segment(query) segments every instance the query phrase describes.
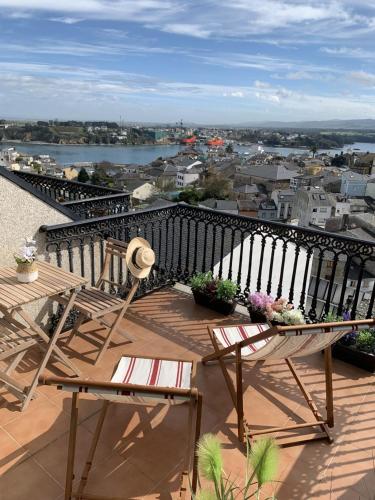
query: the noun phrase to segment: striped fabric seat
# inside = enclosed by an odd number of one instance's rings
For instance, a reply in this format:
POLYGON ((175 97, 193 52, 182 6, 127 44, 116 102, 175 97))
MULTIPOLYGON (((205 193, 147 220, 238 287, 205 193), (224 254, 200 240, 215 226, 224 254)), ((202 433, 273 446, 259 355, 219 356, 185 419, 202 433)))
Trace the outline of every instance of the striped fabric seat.
POLYGON ((152 359, 137 357, 122 357, 110 382, 118 383, 122 383, 155 387, 163 387, 185 389, 190 389, 191 385, 191 380, 192 362, 152 359))
MULTIPOLYGON (((213 329, 213 333, 220 344, 225 348, 252 337, 270 328, 267 324, 252 324, 250 325, 240 325, 218 328, 213 329)), ((243 357, 248 357, 264 346, 269 342, 269 338, 242 348, 241 353, 243 357)))
MULTIPOLYGON (((298 329, 298 326, 293 330, 273 336, 269 338, 244 347, 241 352, 243 358, 250 360, 283 359, 293 357, 299 357, 309 355, 324 349, 333 343, 337 341, 343 336, 353 330, 353 327, 344 328, 340 324, 340 327, 334 327, 331 331, 327 332, 322 328, 311 329, 307 330, 298 329)), ((252 325, 240 325, 214 329, 213 332, 217 340, 224 348, 252 337, 269 328, 267 324, 254 324, 252 325)))

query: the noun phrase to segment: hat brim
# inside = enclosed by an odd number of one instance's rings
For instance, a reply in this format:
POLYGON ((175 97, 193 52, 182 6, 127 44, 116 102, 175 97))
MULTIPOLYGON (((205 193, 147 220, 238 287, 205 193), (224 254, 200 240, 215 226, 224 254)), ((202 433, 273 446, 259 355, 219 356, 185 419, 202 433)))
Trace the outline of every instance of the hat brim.
POLYGON ((126 253, 125 259, 128 268, 132 275, 138 278, 142 279, 147 277, 150 273, 152 266, 147 267, 142 269, 140 269, 133 264, 132 258, 134 253, 140 247, 152 249, 148 241, 140 237, 135 237, 129 242, 128 247, 126 253))

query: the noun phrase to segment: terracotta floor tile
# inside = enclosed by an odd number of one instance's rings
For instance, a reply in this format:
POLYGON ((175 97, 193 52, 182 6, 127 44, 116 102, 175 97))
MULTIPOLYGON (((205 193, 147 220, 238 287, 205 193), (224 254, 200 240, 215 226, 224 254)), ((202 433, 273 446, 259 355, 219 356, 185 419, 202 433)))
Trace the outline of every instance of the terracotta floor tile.
POLYGON ((32 453, 34 453, 53 441, 67 431, 69 427, 69 418, 65 413, 61 412, 59 408, 45 398, 37 407, 30 406, 28 410, 21 417, 14 420, 4 426, 4 428, 19 444, 32 453), (22 421, 24 425, 19 424, 22 421))
MULTIPOLYGON (((67 457, 68 451, 69 437, 69 433, 65 433, 60 437, 49 444, 37 452, 33 456, 34 460, 39 464, 63 487, 65 486, 67 457)), ((81 425, 78 427, 76 448, 75 465, 75 476, 79 478, 86 460, 91 443, 93 435, 81 425)), ((94 466, 102 462, 114 452, 107 444, 102 442, 100 446, 97 448, 93 463, 94 466)))
POLYGON ((153 485, 153 481, 145 475, 135 466, 129 460, 125 461, 116 453, 115 453, 98 466, 92 469, 87 485, 86 492, 104 496, 122 497, 127 499, 136 498, 141 498, 146 494, 150 492, 153 485))
POLYGON ((332 490, 336 493, 343 490, 352 489, 358 492, 363 498, 371 498, 375 491, 375 473, 373 452, 366 452, 345 444, 339 444, 332 459, 321 478, 325 480, 330 480, 332 484, 332 490))
POLYGON ((29 457, 28 452, 22 447, 4 430, 0 428, 0 476, 6 472, 9 469, 16 466, 29 457))
POLYGON ((34 460, 30 458, 19 465, 11 469, 0 478, 0 500, 21 500, 34 498, 40 500, 50 500, 56 498, 63 490, 34 460))

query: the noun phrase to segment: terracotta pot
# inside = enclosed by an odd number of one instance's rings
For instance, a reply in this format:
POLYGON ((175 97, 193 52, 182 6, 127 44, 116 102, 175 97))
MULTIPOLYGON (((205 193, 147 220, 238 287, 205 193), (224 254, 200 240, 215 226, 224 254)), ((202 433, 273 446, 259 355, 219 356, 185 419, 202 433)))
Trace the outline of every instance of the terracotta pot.
POLYGON ((228 315, 233 313, 235 309, 235 305, 236 305, 235 301, 229 302, 217 299, 207 295, 197 290, 193 291, 193 295, 196 303, 216 311, 224 315, 228 315))
POLYGON ((30 283, 38 279, 38 270, 37 265, 35 260, 34 262, 30 263, 19 263, 17 264, 16 275, 18 281, 24 283, 30 283))

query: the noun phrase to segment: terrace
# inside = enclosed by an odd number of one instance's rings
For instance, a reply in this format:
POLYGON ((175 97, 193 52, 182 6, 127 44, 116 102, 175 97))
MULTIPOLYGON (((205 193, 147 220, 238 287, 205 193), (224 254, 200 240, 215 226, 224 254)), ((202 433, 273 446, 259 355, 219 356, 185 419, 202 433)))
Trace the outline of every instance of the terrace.
MULTIPOLYGON (((41 258, 87 278, 93 285, 102 269, 106 237, 112 237, 125 241, 140 235, 149 241, 156 254, 156 262, 150 277, 142 283, 136 299, 121 326, 135 338, 133 343, 121 345, 119 336, 98 366, 93 365, 95 347, 77 336, 67 349, 62 338, 60 346, 82 371, 85 377, 108 380, 119 357, 124 354, 179 356, 199 360, 211 350, 206 326, 248 322, 241 308, 232 316, 226 317, 195 305, 186 285, 194 272, 211 270, 220 277, 232 279, 238 286, 238 302, 243 303, 249 291, 261 290, 279 296, 285 296, 315 321, 331 311, 341 314, 348 307, 353 319, 365 303, 364 317, 373 317, 375 287, 368 288, 368 276, 374 276, 375 244, 369 241, 346 238, 323 232, 202 209, 183 204, 172 204, 164 208, 84 218, 75 217, 75 221, 41 227, 38 236, 41 258), (353 272, 356 279, 348 296, 349 281, 353 283, 353 272), (320 283, 325 282, 324 294, 320 294, 320 283)), ((343 498, 370 498, 375 488, 373 453, 374 379, 372 375, 342 362, 334 360, 335 442, 331 445, 319 442, 282 449, 278 483, 272 485, 278 499, 343 498)), ((102 437, 90 479, 90 490, 99 495, 112 495, 127 498, 173 498, 177 494, 182 463, 180 443, 186 438, 179 408, 163 409, 121 405, 111 410, 111 420, 102 437), (123 440, 125 428, 131 435, 123 440)), ((19 410, 15 398, 3 388, 0 393, 0 471, 0 491, 7 491, 5 499, 22 499, 37 491, 39 500, 63 498, 70 403, 70 395, 47 386, 39 386, 37 397, 23 414, 19 410)), ((282 425, 289 421, 298 423, 306 416, 303 401, 284 363, 268 362, 260 367, 247 366, 244 375, 246 407, 254 425, 282 425)), ((225 470, 241 480, 243 473, 243 453, 236 437, 236 416, 219 367, 198 365, 198 388, 204 394, 203 431, 217 433, 224 447, 225 470)), ((324 389, 323 358, 318 354, 296 362, 304 382, 323 410, 324 389)), ((98 412, 98 402, 87 395, 82 403, 82 415, 80 423, 79 459, 82 464, 98 412)), ((39 353, 35 351, 27 358, 17 376, 24 384, 32 379, 39 353)), ((63 187, 55 187, 41 175, 36 188, 56 200, 63 187)), ((127 277, 120 262, 113 258, 109 274, 119 282, 126 283, 127 277)), ((100 333, 92 322, 84 326, 94 343, 100 333)), ((50 363, 48 371, 57 375, 65 373, 62 366, 50 363)), ((48 310, 48 321, 53 324, 60 312, 48 310)))
MULTIPOLYGON (((370 499, 375 487, 373 452, 375 437, 373 419, 375 408, 373 376, 339 361, 334 362, 335 414, 334 443, 316 442, 282 449, 278 481, 267 488, 267 493, 275 492, 279 500, 324 499, 370 499)), ((185 415, 181 407, 172 407, 166 411, 163 406, 152 409, 143 406, 119 405, 112 408, 100 441, 90 478, 89 490, 99 495, 111 495, 126 498, 177 498, 182 461, 181 448, 186 436, 184 423, 185 415), (126 429, 130 437, 122 439, 126 429)), ((63 499, 71 398, 69 394, 48 386, 39 386, 38 396, 24 413, 20 413, 15 399, 3 389, 1 393, 0 424, 0 464, 1 468, 0 491, 6 492, 6 500, 18 500, 36 495, 39 500, 63 499)), ((92 365, 94 347, 78 336, 66 351, 87 377, 108 380, 119 357, 124 353, 179 356, 198 360, 211 351, 206 326, 244 321, 239 313, 229 319, 194 304, 191 296, 174 288, 164 288, 134 302, 122 328, 134 336, 136 341, 130 344, 112 346, 99 366, 92 365)), ((303 400, 285 364, 274 362, 256 368, 248 366, 244 375, 246 407, 255 427, 266 425, 284 425, 286 421, 299 423, 307 414, 303 400)), ((236 433, 236 417, 219 366, 198 367, 198 386, 204 396, 202 431, 216 433, 223 444, 226 471, 241 481, 243 477, 243 451, 239 445, 236 433)), ((323 357, 318 355, 297 361, 297 367, 303 374, 303 381, 319 403, 320 410, 324 409, 323 357)), ((87 395, 81 402, 81 419, 79 427, 79 453, 77 467, 79 473, 98 415, 100 402, 87 395)), ((27 361, 18 377, 25 382, 31 380, 38 350, 27 361)), ((95 336, 100 334, 92 324, 87 324, 84 328, 95 336)), ((48 372, 60 375, 59 365, 50 365, 48 372)))

